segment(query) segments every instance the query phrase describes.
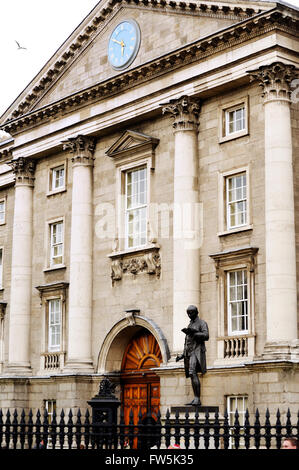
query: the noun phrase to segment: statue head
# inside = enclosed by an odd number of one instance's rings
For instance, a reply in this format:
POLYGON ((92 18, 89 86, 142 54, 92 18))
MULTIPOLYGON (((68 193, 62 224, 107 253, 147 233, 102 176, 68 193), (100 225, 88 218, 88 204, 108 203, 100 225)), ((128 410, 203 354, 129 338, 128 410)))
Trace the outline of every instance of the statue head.
POLYGON ((195 319, 198 314, 198 310, 196 306, 192 305, 189 305, 187 309, 187 313, 189 317, 189 318, 194 319, 195 319))

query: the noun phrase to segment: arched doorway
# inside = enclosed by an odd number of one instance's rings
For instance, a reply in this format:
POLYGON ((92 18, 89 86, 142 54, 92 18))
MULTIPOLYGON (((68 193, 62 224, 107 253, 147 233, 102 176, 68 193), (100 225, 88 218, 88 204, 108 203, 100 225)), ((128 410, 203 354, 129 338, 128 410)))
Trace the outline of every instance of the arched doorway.
POLYGON ((134 335, 127 346, 122 360, 121 373, 122 406, 124 411, 125 424, 129 424, 129 417, 131 409, 133 413, 134 424, 138 424, 140 410, 144 418, 149 410, 156 416, 160 405, 160 380, 156 373, 150 369, 155 367, 159 367, 162 361, 162 357, 160 348, 154 336, 147 329, 143 329, 134 335))

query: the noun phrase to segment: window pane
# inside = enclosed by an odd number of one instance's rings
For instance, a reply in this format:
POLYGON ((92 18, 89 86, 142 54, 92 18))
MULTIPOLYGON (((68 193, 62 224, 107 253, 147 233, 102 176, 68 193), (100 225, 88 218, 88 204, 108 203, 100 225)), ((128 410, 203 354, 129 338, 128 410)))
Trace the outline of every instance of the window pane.
POLYGON ((243 225, 246 225, 247 221, 247 211, 246 188, 246 172, 238 175, 227 178, 226 183, 227 189, 226 193, 227 197, 227 224, 229 229, 243 225))
POLYGON ((52 188, 53 190, 58 189, 64 187, 64 181, 65 171, 64 166, 59 166, 61 167, 54 168, 52 171, 52 188))
POLYGON ((49 344, 48 346, 50 351, 56 351, 60 349, 61 337, 61 299, 54 299, 49 301, 48 306, 49 304, 49 326, 48 324, 49 332, 49 344))
POLYGON ((229 272, 227 277, 228 281, 228 330, 229 334, 236 333, 240 332, 240 333, 244 332, 248 330, 248 319, 247 278, 247 274, 246 270, 237 270, 239 271, 229 272))
POLYGON ((147 211, 146 207, 147 201, 147 171, 145 167, 127 172, 126 177, 126 216, 127 246, 132 247, 146 244, 146 239, 147 211))
POLYGON ((225 115, 226 123, 226 132, 228 135, 242 130, 245 129, 245 110, 244 106, 240 107, 230 111, 226 111, 225 115))

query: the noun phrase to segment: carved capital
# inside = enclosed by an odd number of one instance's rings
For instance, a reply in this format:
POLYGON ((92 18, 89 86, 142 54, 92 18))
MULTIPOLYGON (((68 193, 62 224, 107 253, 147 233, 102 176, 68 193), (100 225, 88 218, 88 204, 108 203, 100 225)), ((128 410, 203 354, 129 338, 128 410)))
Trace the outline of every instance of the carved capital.
POLYGON ((34 186, 34 182, 35 178, 34 178, 36 163, 34 160, 21 157, 11 161, 10 165, 12 168, 16 178, 15 185, 23 185, 34 186))
POLYGON ((252 70, 247 72, 250 76, 252 81, 257 80, 263 91, 262 94, 265 103, 269 101, 280 100, 290 102, 291 92, 290 86, 293 79, 295 79, 298 75, 298 71, 294 65, 286 64, 279 62, 275 62, 270 65, 262 66, 256 70, 252 70))
POLYGON ((198 117, 200 113, 200 104, 199 99, 193 98, 185 95, 178 99, 170 100, 169 103, 162 104, 162 114, 170 114, 174 119, 173 127, 175 131, 192 130, 197 130, 198 126, 198 117))
POLYGON ((93 165, 94 157, 93 157, 96 145, 96 140, 95 138, 82 135, 77 136, 69 139, 63 142, 63 150, 69 150, 73 157, 71 158, 73 165, 83 164, 88 166, 93 165))

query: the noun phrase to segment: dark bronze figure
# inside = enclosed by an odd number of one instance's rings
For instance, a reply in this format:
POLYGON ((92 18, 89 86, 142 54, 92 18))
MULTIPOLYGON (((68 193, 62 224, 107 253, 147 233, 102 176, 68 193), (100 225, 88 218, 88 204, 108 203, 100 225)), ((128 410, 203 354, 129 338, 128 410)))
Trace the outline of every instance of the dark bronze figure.
POLYGON ((206 352, 205 341, 208 341, 209 337, 209 332, 207 323, 198 317, 198 310, 196 306, 190 305, 187 309, 187 313, 190 319, 190 322, 187 328, 183 328, 182 331, 186 334, 183 354, 176 357, 176 362, 184 358, 185 373, 186 377, 191 379, 194 396, 194 400, 188 405, 201 406, 200 395, 200 382, 198 377, 198 373, 206 374, 206 352))

